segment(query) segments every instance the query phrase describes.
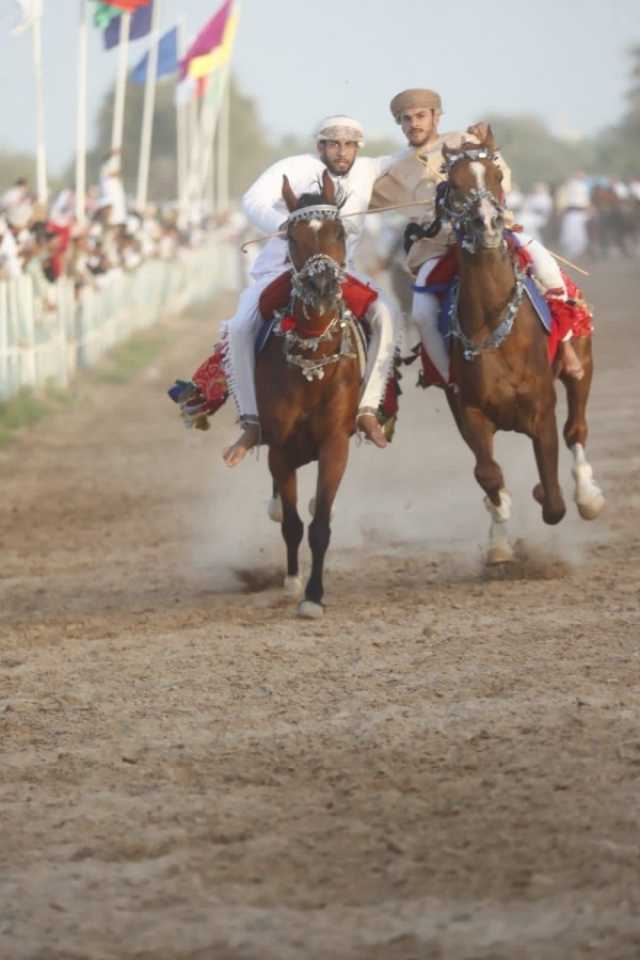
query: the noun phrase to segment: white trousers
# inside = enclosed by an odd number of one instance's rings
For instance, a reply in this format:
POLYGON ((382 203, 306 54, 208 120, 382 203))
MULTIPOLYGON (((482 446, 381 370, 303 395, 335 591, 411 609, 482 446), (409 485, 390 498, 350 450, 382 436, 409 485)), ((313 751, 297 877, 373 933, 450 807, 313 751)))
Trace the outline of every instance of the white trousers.
MULTIPOLYGON (((241 419, 258 417, 255 383, 255 341, 262 322, 259 306, 260 294, 277 275, 263 276, 241 294, 235 315, 223 325, 222 332, 226 342, 226 371, 230 389, 241 419)), ((368 407, 377 409, 383 398, 388 379, 392 372, 394 352, 397 344, 397 326, 394 311, 378 290, 378 297, 370 306, 366 315, 371 331, 363 389, 360 401, 360 408, 368 407)))
MULTIPOLYGON (((423 346, 430 359, 446 383, 449 379, 449 354, 448 347, 438 328, 438 317, 441 303, 435 294, 414 292, 411 320, 417 328, 423 346)), ((516 238, 520 245, 526 248, 533 261, 533 272, 543 290, 558 289, 566 298, 566 290, 560 269, 556 260, 539 241, 524 233, 518 233, 516 238)), ((428 259, 420 268, 416 278, 416 285, 423 286, 428 283, 429 276, 441 257, 428 259)))

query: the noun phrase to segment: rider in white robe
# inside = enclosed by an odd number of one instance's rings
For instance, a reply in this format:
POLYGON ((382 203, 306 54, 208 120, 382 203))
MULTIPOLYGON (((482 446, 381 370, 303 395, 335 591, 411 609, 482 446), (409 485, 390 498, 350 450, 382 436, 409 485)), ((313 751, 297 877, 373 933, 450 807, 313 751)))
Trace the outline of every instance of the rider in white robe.
MULTIPOLYGON (((296 196, 321 189, 322 174, 328 169, 339 195, 345 198, 341 214, 367 210, 374 183, 394 161, 392 157, 375 158, 359 157, 357 153, 365 138, 359 122, 344 116, 333 116, 323 120, 316 130, 317 155, 307 154, 295 156, 277 162, 258 178, 243 197, 242 206, 250 222, 266 234, 276 233, 286 222, 289 214, 282 196, 283 176, 286 175, 296 196)), ((235 316, 224 325, 223 332, 226 342, 226 370, 243 429, 242 436, 224 452, 225 463, 233 467, 261 439, 255 387, 255 340, 262 321, 259 309, 260 294, 269 283, 291 267, 286 238, 279 235, 268 240, 250 270, 253 283, 241 295, 235 316)), ((357 421, 359 429, 379 447, 386 446, 386 440, 375 415, 392 369, 394 351, 397 341, 397 326, 392 308, 378 290, 378 296, 366 314, 372 333, 357 421)), ((346 234, 346 270, 354 274, 354 257, 360 238, 364 217, 353 216, 343 220, 346 234)), ((373 287, 373 283, 365 277, 359 277, 373 287)))

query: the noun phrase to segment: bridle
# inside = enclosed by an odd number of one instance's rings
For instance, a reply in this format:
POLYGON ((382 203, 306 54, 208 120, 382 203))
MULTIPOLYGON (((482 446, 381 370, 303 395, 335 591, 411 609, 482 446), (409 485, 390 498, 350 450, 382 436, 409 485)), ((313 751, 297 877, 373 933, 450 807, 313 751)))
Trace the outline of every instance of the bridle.
MULTIPOLYGON (((488 188, 471 188, 461 202, 455 201, 452 196, 452 188, 448 179, 437 187, 436 206, 437 220, 441 222, 450 222, 461 247, 469 253, 477 253, 480 234, 478 230, 473 229, 473 222, 481 202, 486 199, 492 206, 500 218, 504 218, 505 207, 488 188)), ((474 161, 485 160, 495 160, 495 155, 485 147, 469 148, 445 156, 445 162, 441 170, 448 178, 453 167, 462 160, 474 161)), ((504 239, 500 242, 504 246, 504 239)))
MULTIPOLYGON (((289 258, 292 269, 292 293, 288 309, 277 314, 277 321, 274 331, 284 337, 284 355, 287 363, 299 368, 307 381, 323 379, 325 367, 344 359, 355 359, 361 354, 357 340, 354 348, 352 325, 355 321, 344 302, 341 286, 346 276, 345 269, 327 254, 319 253, 309 257, 299 269, 295 267, 289 245, 289 258), (300 301, 304 318, 309 319, 308 310, 318 310, 319 293, 307 282, 314 276, 327 273, 336 290, 335 303, 337 312, 320 335, 305 336, 292 329, 283 329, 283 321, 286 315, 293 313, 294 301, 300 301), (331 340, 339 329, 342 334, 338 351, 315 359, 301 356, 292 349, 313 353, 317 351, 321 343, 331 340)), ((340 208, 327 204, 317 204, 298 209, 290 213, 287 223, 287 240, 290 245, 291 227, 300 221, 311 220, 340 220, 340 208)))
MULTIPOLYGON (((455 202, 452 198, 452 190, 449 178, 452 168, 461 161, 495 160, 495 155, 485 147, 465 149, 445 156, 442 172, 447 174, 447 180, 438 186, 436 206, 438 220, 451 222, 459 245, 467 252, 473 254, 477 252, 482 232, 472 227, 482 200, 488 200, 500 218, 504 217, 505 208, 491 191, 484 187, 470 189, 462 202, 455 202)), ((499 348, 511 332, 519 309, 525 295, 525 274, 515 261, 513 265, 515 281, 513 290, 504 310, 501 321, 483 341, 478 343, 468 337, 461 328, 458 311, 460 280, 456 278, 449 308, 449 327, 451 336, 460 341, 464 360, 471 361, 478 358, 484 351, 499 348)), ((506 249, 506 242, 501 230, 497 248, 506 249)))

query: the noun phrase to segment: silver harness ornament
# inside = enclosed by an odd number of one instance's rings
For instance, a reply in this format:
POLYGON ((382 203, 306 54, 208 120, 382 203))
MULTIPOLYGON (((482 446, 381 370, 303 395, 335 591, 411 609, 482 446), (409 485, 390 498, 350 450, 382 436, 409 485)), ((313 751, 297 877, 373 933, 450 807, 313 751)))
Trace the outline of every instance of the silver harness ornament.
MULTIPOLYGON (((360 359, 361 371, 364 367, 362 360, 362 347, 358 338, 355 318, 344 302, 340 287, 346 276, 345 270, 333 258, 321 253, 309 258, 299 270, 292 264, 292 295, 287 309, 275 313, 274 334, 284 337, 283 350, 286 362, 299 368, 307 382, 324 379, 326 367, 343 359, 360 359), (336 304, 337 312, 324 331, 317 336, 305 337, 292 330, 282 330, 282 320, 292 314, 295 299, 301 302, 304 316, 308 319, 308 308, 317 309, 318 294, 309 288, 306 282, 310 277, 328 272, 337 288, 336 304), (321 344, 332 339, 338 330, 342 333, 338 352, 314 359, 305 357, 294 351, 316 352, 321 344)), ((327 204, 317 204, 294 211, 289 215, 288 226, 302 220, 339 219, 339 210, 334 206, 327 204)))
POLYGON ((449 310, 449 323, 450 335, 461 341, 463 349, 463 356, 465 360, 470 361, 474 360, 484 351, 498 348, 511 332, 518 310, 526 292, 525 285, 525 275, 516 263, 514 263, 515 283, 513 292, 506 307, 503 319, 487 338, 477 344, 464 333, 460 326, 458 312, 459 288, 459 280, 456 280, 449 310))

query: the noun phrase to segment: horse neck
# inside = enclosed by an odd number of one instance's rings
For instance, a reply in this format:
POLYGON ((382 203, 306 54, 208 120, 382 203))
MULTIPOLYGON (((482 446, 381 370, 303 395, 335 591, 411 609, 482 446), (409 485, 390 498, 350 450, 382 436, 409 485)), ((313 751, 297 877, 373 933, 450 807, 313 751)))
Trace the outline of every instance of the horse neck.
POLYGON ((296 328, 300 336, 313 338, 319 336, 325 332, 328 327, 336 318, 339 312, 339 306, 337 302, 335 307, 320 316, 319 314, 309 308, 305 309, 303 302, 294 296, 291 312, 296 322, 296 328))
POLYGON ((458 301, 460 326, 467 335, 472 335, 484 329, 494 330, 502 320, 502 315, 513 292, 515 277, 511 257, 506 249, 480 251, 472 254, 458 248, 458 260, 460 284, 458 301))

